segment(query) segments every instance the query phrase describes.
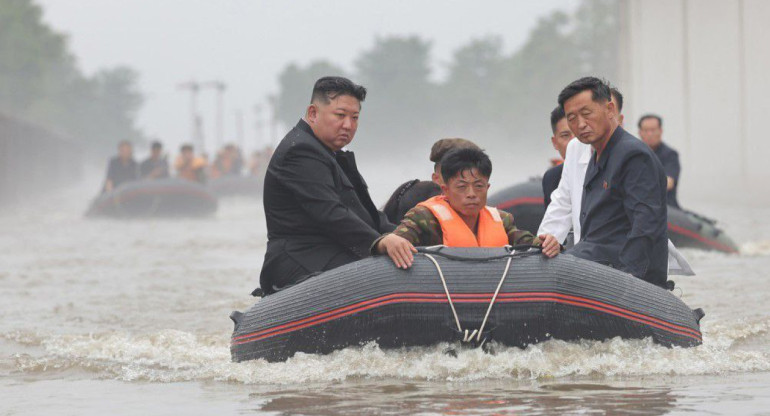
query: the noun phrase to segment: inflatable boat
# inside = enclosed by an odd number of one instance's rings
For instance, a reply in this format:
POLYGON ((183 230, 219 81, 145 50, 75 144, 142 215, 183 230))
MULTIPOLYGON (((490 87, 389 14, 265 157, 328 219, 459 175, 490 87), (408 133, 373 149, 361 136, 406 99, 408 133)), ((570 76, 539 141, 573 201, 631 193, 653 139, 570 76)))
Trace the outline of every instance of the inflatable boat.
POLYGON ((251 176, 224 176, 219 178, 210 180, 208 184, 209 190, 218 197, 224 197, 239 196, 246 197, 261 198, 264 179, 259 177, 251 176))
MULTIPOLYGON (((669 206, 668 211, 668 236, 677 248, 693 248, 719 251, 727 253, 737 253, 739 249, 732 239, 716 226, 716 222, 697 214, 669 206)), ((528 181, 503 189, 489 197, 488 204, 513 214, 518 227, 536 234, 545 213, 543 194, 540 178, 533 178, 528 181)))
POLYGON ((217 209, 217 198, 201 184, 177 178, 166 179, 134 181, 123 184, 116 189, 100 196, 94 201, 86 215, 90 217, 104 216, 117 217, 147 217, 180 216, 204 216, 214 214, 217 209))
POLYGON ((318 275, 302 283, 263 298, 247 311, 230 314, 235 326, 231 341, 232 361, 259 359, 282 362, 297 353, 324 354, 343 348, 375 342, 382 348, 436 345, 440 343, 465 343, 476 346, 492 343, 521 347, 551 339, 572 340, 602 340, 618 337, 629 339, 651 338, 654 342, 667 346, 691 347, 702 343, 699 321, 704 312, 691 309, 670 292, 614 269, 568 255, 547 259, 535 250, 517 251, 509 247, 496 249, 462 248, 421 248, 411 269, 398 270, 387 256, 368 258, 318 275))

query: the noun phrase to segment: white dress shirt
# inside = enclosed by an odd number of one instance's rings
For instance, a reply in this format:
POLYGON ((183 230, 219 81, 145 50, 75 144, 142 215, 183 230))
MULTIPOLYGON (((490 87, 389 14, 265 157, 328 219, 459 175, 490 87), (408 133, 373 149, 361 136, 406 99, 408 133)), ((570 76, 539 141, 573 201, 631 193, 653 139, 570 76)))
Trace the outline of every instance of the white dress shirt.
POLYGON ((574 231, 575 245, 580 239, 580 213, 585 175, 593 151, 590 145, 582 143, 574 137, 567 146, 561 179, 558 186, 551 194, 551 202, 547 209, 538 231, 538 235, 547 234, 553 234, 561 243, 565 240, 570 230, 574 231))

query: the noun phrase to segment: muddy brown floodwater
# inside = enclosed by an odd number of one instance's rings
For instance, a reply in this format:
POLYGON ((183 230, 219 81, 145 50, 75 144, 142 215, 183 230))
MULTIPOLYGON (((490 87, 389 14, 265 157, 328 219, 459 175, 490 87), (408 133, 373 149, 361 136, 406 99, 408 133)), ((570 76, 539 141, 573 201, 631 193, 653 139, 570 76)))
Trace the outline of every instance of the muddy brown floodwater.
POLYGON ((709 203, 691 204, 697 211, 720 219, 724 229, 742 245, 741 255, 730 255, 683 250, 699 275, 676 279, 685 302, 708 313, 702 322, 704 345, 691 349, 665 349, 646 340, 567 343, 554 340, 523 349, 499 348, 494 356, 475 350, 461 350, 456 358, 443 354, 444 346, 382 351, 375 344, 348 349, 326 356, 299 355, 284 363, 230 363, 229 340, 232 329, 229 312, 249 308, 265 248, 265 229, 261 202, 242 199, 222 200, 217 216, 208 219, 129 221, 84 219, 90 185, 28 200, 25 205, 0 211, 0 413, 24 415, 129 413, 136 414, 578 414, 746 414, 770 412, 770 225, 770 208, 709 203))

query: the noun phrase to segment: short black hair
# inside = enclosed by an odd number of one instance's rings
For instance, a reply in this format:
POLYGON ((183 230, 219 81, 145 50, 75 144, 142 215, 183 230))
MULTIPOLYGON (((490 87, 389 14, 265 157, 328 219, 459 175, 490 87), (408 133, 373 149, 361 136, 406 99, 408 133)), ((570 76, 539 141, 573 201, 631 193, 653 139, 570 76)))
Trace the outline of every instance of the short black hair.
POLYGON ((617 110, 618 114, 622 114, 623 104, 623 96, 620 92, 616 87, 612 87, 611 90, 611 94, 614 99, 615 97, 615 100, 617 104, 617 110))
POLYGON ((565 102, 576 95, 584 91, 588 90, 592 92, 592 100, 595 102, 611 101, 611 90, 609 84, 604 80, 594 77, 583 77, 571 83, 561 91, 558 97, 558 104, 563 110, 565 102))
POLYGON ((193 151, 193 146, 190 144, 182 144, 180 148, 180 152, 188 151, 193 151))
POLYGON ((553 133, 556 133, 556 127, 559 121, 560 121, 566 117, 564 110, 561 106, 556 106, 552 111, 550 115, 550 120, 553 133))
POLYGON ((348 95, 355 98, 362 103, 365 99, 367 91, 365 87, 356 84, 344 77, 336 76, 327 76, 319 79, 315 82, 311 98, 311 103, 320 102, 327 104, 332 100, 343 95, 348 95))
POLYGON ((156 140, 151 143, 151 149, 155 150, 156 149, 162 149, 162 147, 163 147, 161 142, 156 140))
POLYGON ((444 182, 448 184, 450 179, 459 173, 476 168, 481 175, 487 178, 491 177, 492 169, 491 161, 483 150, 476 148, 457 148, 451 150, 445 154, 441 161, 441 174, 444 182))
POLYGON ((655 119, 659 122, 659 127, 662 128, 662 118, 655 114, 649 113, 642 116, 641 116, 638 122, 638 128, 641 129, 641 125, 644 120, 649 119, 655 119))

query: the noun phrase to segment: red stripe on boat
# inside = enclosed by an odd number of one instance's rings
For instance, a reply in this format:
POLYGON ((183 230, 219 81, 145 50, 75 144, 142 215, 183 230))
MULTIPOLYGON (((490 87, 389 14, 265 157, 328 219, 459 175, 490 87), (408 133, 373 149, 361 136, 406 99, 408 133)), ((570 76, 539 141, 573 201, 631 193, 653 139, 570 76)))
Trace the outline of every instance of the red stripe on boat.
MULTIPOLYGON (((398 303, 449 303, 444 293, 400 293, 388 295, 354 304, 285 324, 255 332, 238 336, 232 339, 232 344, 239 345, 291 332, 320 324, 381 306, 398 303)), ((599 311, 654 327, 669 332, 681 335, 701 341, 702 337, 700 331, 674 324, 652 317, 598 301, 580 297, 550 292, 526 292, 522 293, 499 293, 496 302, 502 303, 525 302, 550 302, 559 303, 582 307, 599 311)), ((488 303, 492 297, 492 293, 486 294, 456 294, 452 296, 454 303, 488 303)))
POLYGON ((520 205, 544 205, 544 197, 522 197, 503 202, 497 205, 496 207, 503 210, 520 205))

